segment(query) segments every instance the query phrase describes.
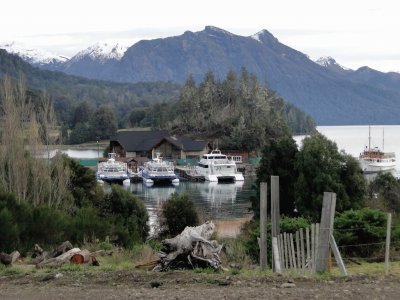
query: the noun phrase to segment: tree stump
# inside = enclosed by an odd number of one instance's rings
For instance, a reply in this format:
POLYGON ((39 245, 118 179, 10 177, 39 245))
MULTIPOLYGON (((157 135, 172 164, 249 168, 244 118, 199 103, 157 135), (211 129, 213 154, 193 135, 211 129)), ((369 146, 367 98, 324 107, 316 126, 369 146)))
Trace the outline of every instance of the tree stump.
POLYGON ((165 271, 173 267, 180 266, 189 266, 194 267, 198 265, 211 267, 215 269, 221 268, 221 261, 218 255, 224 246, 219 245, 217 241, 211 241, 209 240, 214 232, 215 226, 213 222, 207 222, 199 226, 193 227, 186 227, 182 233, 171 239, 165 239, 162 243, 164 248, 158 254, 160 258, 158 264, 154 267, 153 271, 165 271))

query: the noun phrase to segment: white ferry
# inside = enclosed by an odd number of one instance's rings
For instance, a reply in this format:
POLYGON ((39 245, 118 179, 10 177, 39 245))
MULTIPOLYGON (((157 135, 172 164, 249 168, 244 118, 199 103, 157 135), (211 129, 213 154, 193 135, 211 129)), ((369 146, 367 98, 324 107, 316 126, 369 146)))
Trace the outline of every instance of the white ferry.
POLYGON ((204 176, 205 180, 212 182, 220 182, 227 181, 229 182, 244 181, 243 174, 237 171, 236 162, 225 155, 221 154, 221 150, 215 149, 217 150, 212 150, 212 152, 208 154, 203 154, 196 168, 196 173, 199 175, 204 176))
POLYGON ((156 153, 156 157, 150 161, 145 163, 144 165, 140 170, 139 175, 143 178, 143 182, 148 184, 159 183, 166 183, 179 184, 179 180, 178 176, 174 172, 174 165, 170 162, 163 161, 160 155, 160 153, 156 153))
POLYGON ((96 176, 99 183, 105 183, 103 182, 114 183, 121 183, 125 185, 130 184, 130 180, 128 174, 127 164, 123 162, 116 160, 116 153, 108 153, 108 161, 98 163, 96 176))

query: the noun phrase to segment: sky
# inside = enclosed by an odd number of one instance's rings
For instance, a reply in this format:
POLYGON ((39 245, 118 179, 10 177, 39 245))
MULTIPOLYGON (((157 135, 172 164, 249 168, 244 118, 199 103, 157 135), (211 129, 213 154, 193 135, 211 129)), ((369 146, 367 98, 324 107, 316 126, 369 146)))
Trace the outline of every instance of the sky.
POLYGON ((393 71, 400 72, 400 0, 300 0, 248 0, 244 1, 208 0, 195 1, 187 0, 107 0, 70 0, 66 1, 52 0, 6 0, 1 3, 0 18, 0 44, 13 41, 25 44, 28 47, 71 57, 78 52, 98 42, 118 43, 129 46, 143 39, 152 39, 180 35, 187 31, 202 31, 206 25, 216 26, 237 35, 250 36, 263 29, 268 30, 281 42, 308 55, 313 60, 323 56, 332 56, 339 64, 352 69, 367 66, 384 72, 393 71))

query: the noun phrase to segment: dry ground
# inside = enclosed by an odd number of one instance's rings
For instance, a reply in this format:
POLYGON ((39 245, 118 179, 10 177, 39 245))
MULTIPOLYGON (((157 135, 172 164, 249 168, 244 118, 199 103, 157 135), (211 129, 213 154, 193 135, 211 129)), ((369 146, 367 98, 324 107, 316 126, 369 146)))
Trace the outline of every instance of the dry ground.
POLYGON ((45 272, 29 272, 18 274, 0 276, 0 299, 164 299, 277 299, 377 299, 400 299, 400 277, 396 275, 368 275, 358 274, 346 278, 340 277, 325 277, 317 276, 313 278, 276 276, 259 273, 254 275, 248 274, 233 275, 229 272, 219 274, 197 273, 193 271, 173 271, 164 273, 136 270, 111 271, 107 272, 49 270, 45 272), (61 278, 54 278, 54 274, 62 274, 61 278), (151 286, 161 284, 158 288, 151 286))

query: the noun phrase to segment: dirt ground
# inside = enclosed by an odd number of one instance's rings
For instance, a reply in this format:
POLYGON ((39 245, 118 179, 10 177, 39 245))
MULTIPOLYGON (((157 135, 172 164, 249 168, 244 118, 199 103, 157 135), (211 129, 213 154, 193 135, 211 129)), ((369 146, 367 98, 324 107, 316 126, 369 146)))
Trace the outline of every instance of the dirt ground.
POLYGON ((57 276, 57 270, 52 273, 44 274, 23 274, 4 276, 0 276, 0 299, 141 299, 246 299, 364 299, 400 299, 400 278, 396 276, 375 276, 359 275, 346 278, 313 279, 307 278, 300 278, 290 279, 284 276, 259 276, 255 278, 239 275, 216 274, 196 273, 192 271, 175 271, 163 273, 158 273, 142 271, 123 271, 84 273, 86 272, 65 272, 57 276))

